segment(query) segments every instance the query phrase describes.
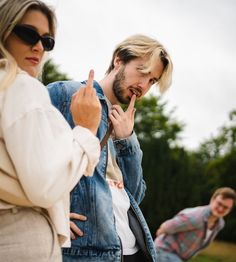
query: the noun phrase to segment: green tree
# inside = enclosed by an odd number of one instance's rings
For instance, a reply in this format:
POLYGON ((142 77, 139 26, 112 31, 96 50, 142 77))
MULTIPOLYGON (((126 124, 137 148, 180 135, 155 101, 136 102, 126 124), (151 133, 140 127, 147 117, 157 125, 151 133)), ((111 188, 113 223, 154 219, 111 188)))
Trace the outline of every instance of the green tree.
POLYGON ((189 206, 193 206, 200 203, 201 189, 199 185, 203 183, 201 164, 195 156, 195 155, 189 152, 179 145, 181 141, 181 135, 184 125, 178 121, 173 117, 174 109, 170 113, 166 112, 166 103, 163 103, 159 97, 150 96, 141 99, 136 105, 135 130, 139 138, 144 155, 142 164, 144 177, 147 185, 147 189, 145 198, 141 206, 148 223, 153 234, 159 225, 165 220, 171 217, 182 209, 189 206))
POLYGON ((68 80, 70 79, 67 74, 63 73, 62 74, 59 70, 59 66, 53 63, 52 58, 45 63, 42 71, 42 75, 40 80, 41 80, 44 85, 46 85, 53 82, 58 81, 64 80, 68 80))
POLYGON ((198 152, 202 157, 202 162, 207 163, 212 160, 217 159, 224 155, 229 153, 234 150, 235 150, 236 146, 236 110, 233 110, 233 111, 229 113, 229 122, 226 126, 222 126, 219 130, 218 134, 215 136, 208 139, 202 143, 201 144, 199 148, 198 152))
MULTIPOLYGON (((202 143, 197 153, 199 157, 202 161, 202 165, 204 169, 203 173, 207 182, 205 185, 205 198, 209 198, 216 188, 226 186, 236 189, 236 110, 229 113, 229 123, 226 125, 221 127, 217 135, 202 143)), ((236 212, 234 209, 227 219, 226 227, 219 236, 222 239, 235 242, 236 236, 236 212)))
POLYGON ((166 110, 166 103, 161 101, 160 97, 156 97, 152 95, 151 96, 145 97, 138 101, 135 106, 137 110, 135 117, 135 130, 138 136, 139 140, 144 141, 150 141, 154 139, 158 139, 162 138, 166 140, 170 146, 179 141, 180 137, 178 136, 183 129, 184 125, 181 123, 176 121, 172 116, 174 111, 167 113, 166 110))

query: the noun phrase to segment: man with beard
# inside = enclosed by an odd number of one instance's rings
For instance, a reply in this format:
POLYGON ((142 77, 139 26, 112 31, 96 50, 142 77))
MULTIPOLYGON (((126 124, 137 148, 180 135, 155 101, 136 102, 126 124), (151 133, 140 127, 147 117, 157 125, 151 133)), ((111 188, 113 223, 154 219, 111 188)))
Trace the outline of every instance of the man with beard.
MULTIPOLYGON (((135 110, 134 106, 136 99, 139 99, 147 93, 153 84, 157 85, 162 93, 171 85, 172 65, 170 57, 164 47, 156 40, 143 35, 135 35, 126 39, 118 45, 114 51, 111 63, 104 78, 98 82, 94 81, 93 84, 102 105, 102 116, 97 136, 101 141, 102 150, 99 163, 96 168, 92 177, 83 177, 71 193, 71 229, 72 247, 63 249, 63 258, 65 262, 80 261, 97 261, 101 262, 110 261, 115 262, 126 261, 156 261, 156 253, 153 240, 139 206, 144 196, 146 188, 145 181, 143 180, 141 163, 142 159, 142 153, 135 132, 133 131, 135 110), (122 109, 121 104, 128 105, 126 112, 122 109), (113 130, 109 136, 109 130, 113 130), (104 137, 110 137, 107 141, 104 137)), ((61 112, 72 127, 74 126, 70 110, 71 103, 75 107, 73 97, 78 95, 77 90, 82 88, 86 82, 66 81, 50 84, 48 88, 52 102, 61 112)))

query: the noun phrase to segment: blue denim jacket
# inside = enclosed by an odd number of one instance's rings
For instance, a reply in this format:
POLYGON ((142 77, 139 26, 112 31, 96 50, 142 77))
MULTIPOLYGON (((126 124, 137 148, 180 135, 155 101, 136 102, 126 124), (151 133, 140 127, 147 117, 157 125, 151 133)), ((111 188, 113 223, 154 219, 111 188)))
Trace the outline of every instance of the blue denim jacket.
MULTIPOLYGON (((121 243, 116 231, 112 203, 112 198, 110 190, 106 180, 106 174, 107 158, 108 150, 106 145, 101 152, 99 162, 92 177, 82 177, 71 193, 71 212, 78 213, 87 216, 87 221, 74 220, 78 227, 83 231, 84 235, 73 240, 71 248, 63 248, 64 261, 110 261, 114 262, 122 261, 122 252, 121 243)), ((122 172, 125 188, 130 200, 131 207, 135 213, 141 225, 149 255, 150 255, 150 261, 156 261, 156 252, 151 234, 140 209, 138 206, 144 197, 146 186, 143 179, 141 163, 142 159, 142 152, 134 131, 130 138, 112 141, 116 155, 117 162, 122 172)), ((67 81, 57 82, 47 85, 52 102, 63 115, 72 128, 74 125, 70 111, 71 95, 78 90, 85 82, 67 81)), ((96 136, 101 140, 107 131, 108 125, 108 108, 103 91, 98 83, 94 80, 94 87, 100 100, 102 107, 102 116, 100 125, 96 136)))

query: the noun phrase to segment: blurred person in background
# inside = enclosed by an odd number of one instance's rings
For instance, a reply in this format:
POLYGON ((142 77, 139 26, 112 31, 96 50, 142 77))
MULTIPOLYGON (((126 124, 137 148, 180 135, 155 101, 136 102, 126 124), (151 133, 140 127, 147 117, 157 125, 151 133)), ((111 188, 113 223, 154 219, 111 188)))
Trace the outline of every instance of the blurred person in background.
POLYGON ((236 191, 228 187, 223 187, 216 190, 212 196, 209 205, 184 209, 171 219, 168 220, 163 223, 156 232, 155 244, 157 249, 158 262, 180 262, 189 260, 200 251, 208 246, 216 237, 219 232, 223 229, 225 222, 223 218, 231 212, 236 203, 236 191))

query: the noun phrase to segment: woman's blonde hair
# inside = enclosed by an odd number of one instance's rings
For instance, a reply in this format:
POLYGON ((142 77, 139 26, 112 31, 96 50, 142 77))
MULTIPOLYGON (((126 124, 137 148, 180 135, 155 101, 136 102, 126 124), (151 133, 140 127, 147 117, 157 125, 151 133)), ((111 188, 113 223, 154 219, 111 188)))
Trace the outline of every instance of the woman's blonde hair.
POLYGON ((54 12, 44 3, 38 0, 0 0, 0 68, 4 68, 6 70, 6 74, 0 84, 0 90, 4 89, 11 84, 14 80, 18 70, 17 64, 15 60, 12 56, 7 50, 5 46, 6 40, 9 36, 14 28, 20 21, 28 10, 36 10, 40 11, 47 17, 49 25, 50 34, 54 37, 55 35, 56 20, 54 12))
POLYGON ((119 44, 115 48, 111 62, 106 74, 109 74, 114 68, 114 61, 116 57, 119 57, 122 62, 126 64, 132 60, 138 58, 147 58, 149 62, 149 66, 141 71, 144 73, 149 72, 150 70, 155 64, 158 59, 162 61, 164 68, 163 72, 157 84, 159 87, 161 93, 167 90, 170 85, 172 81, 172 77, 173 65, 170 57, 166 49, 156 40, 147 36, 143 35, 134 35, 129 37, 119 44))

